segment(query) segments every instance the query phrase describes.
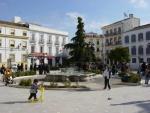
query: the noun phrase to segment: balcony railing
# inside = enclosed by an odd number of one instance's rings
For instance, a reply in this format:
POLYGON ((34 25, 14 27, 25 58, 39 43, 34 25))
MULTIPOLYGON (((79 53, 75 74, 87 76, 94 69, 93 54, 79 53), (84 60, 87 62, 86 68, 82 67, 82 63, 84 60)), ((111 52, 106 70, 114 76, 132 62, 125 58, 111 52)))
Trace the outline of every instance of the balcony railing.
POLYGON ((44 44, 44 40, 39 40, 39 44, 44 44))
POLYGON ((122 33, 120 32, 114 32, 113 33, 103 34, 107 37, 108 36, 120 35, 122 33))
POLYGON ((57 41, 56 40, 55 45, 59 45, 59 41, 57 41))
POLYGON ((46 42, 48 43, 46 44, 51 45, 52 43, 52 41, 50 40, 46 42))
POLYGON ((120 41, 115 41, 117 42, 112 43, 114 42, 108 42, 104 45, 107 46, 114 46, 121 45, 123 43, 120 41))
POLYGON ((36 43, 36 41, 35 40, 31 40, 28 42, 32 43, 36 43))

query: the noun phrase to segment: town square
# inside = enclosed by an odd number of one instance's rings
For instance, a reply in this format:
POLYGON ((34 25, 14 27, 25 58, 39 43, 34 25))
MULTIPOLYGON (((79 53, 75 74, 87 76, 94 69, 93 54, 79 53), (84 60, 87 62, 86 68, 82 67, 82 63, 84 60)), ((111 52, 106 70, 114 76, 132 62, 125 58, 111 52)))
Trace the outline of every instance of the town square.
POLYGON ((150 113, 150 82, 149 84, 150 76, 150 21, 149 17, 150 5, 150 1, 146 0, 112 0, 108 1, 98 0, 78 0, 74 1, 68 0, 37 0, 28 0, 24 1, 18 0, 0 0, 0 96, 0 113, 150 113))

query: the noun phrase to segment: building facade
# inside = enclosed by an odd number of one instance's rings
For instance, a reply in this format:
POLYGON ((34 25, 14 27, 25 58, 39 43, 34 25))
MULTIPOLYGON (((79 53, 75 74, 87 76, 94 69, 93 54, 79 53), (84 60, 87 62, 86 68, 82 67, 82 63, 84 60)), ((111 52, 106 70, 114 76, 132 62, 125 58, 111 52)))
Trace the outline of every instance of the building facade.
POLYGON ((123 37, 123 33, 128 31, 138 26, 140 26, 140 19, 133 16, 133 14, 129 14, 129 17, 120 21, 118 21, 116 22, 103 27, 102 26, 102 30, 104 37, 104 50, 103 52, 105 53, 103 53, 105 57, 105 60, 103 60, 107 63, 109 63, 109 61, 107 57, 107 55, 110 51, 110 50, 123 45, 122 43, 123 37))
POLYGON ((21 24, 13 22, 1 21, 0 22, 0 65, 5 64, 5 66, 9 66, 13 64, 13 63, 18 64, 22 63, 27 64, 27 50, 28 44, 27 42, 29 38, 29 34, 28 30, 29 32, 28 25, 26 24, 21 24))
POLYGON ((13 21, 11 22, 4 21, 0 21, 0 65, 5 64, 5 66, 10 66, 13 64, 19 64, 23 63, 29 70, 30 65, 34 65, 35 63, 38 65, 41 63, 45 63, 50 65, 52 66, 56 66, 56 64, 62 64, 63 60, 67 57, 68 53, 67 52, 64 48, 64 45, 68 43, 69 39, 68 38, 68 33, 66 32, 55 30, 50 28, 35 24, 31 24, 27 22, 23 22, 20 17, 15 17, 13 21))
POLYGON ((56 66, 56 64, 62 64, 63 60, 66 56, 66 52, 64 48, 64 45, 68 43, 68 33, 66 32, 56 30, 52 29, 39 25, 33 24, 29 24, 30 35, 29 37, 28 44, 29 42, 28 51, 29 57, 28 61, 28 65, 34 65, 36 63, 38 65, 42 63, 44 63, 48 64, 52 66, 56 66))
POLYGON ((128 47, 128 48, 130 55, 131 59, 130 63, 130 67, 134 69, 138 69, 139 65, 143 62, 145 62, 150 63, 150 24, 146 24, 148 25, 144 25, 137 27, 136 27, 133 29, 129 31, 124 33, 123 36, 124 37, 122 41, 124 47, 128 47))
POLYGON ((91 33, 86 33, 85 37, 86 35, 85 42, 92 44, 95 50, 94 52, 97 59, 103 59, 103 53, 102 55, 103 47, 103 35, 98 35, 97 33, 89 32, 91 33))

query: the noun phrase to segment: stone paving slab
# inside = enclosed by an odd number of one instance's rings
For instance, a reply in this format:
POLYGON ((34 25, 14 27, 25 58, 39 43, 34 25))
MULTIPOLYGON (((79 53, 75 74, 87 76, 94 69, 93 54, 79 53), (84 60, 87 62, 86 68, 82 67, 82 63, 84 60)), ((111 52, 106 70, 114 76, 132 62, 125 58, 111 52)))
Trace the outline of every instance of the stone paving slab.
POLYGON ((86 91, 82 90, 78 91, 74 91, 70 90, 66 91, 56 91, 50 90, 45 92, 45 99, 43 103, 28 103, 27 99, 29 94, 29 90, 27 89, 20 89, 8 87, 6 87, 1 84, 0 85, 0 96, 1 94, 0 103, 0 113, 150 113, 150 88, 148 87, 139 86, 129 87, 125 87, 115 88, 109 91, 108 90, 98 91, 100 90, 92 91, 86 91), (112 98, 112 100, 107 100, 108 96, 112 98))

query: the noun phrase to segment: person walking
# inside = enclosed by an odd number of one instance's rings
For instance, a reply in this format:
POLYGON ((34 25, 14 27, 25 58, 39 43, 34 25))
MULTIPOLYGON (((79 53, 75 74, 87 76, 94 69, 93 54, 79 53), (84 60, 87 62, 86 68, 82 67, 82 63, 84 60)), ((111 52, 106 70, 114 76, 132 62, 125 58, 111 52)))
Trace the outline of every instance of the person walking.
POLYGON ((145 84, 147 84, 148 85, 150 77, 150 64, 148 64, 145 75, 145 84))
POLYGON ((104 89, 106 89, 108 87, 110 90, 111 88, 109 81, 110 77, 110 72, 108 67, 106 67, 103 73, 104 79, 104 89))
POLYGON ((37 101, 38 100, 36 94, 37 96, 38 88, 38 80, 36 79, 34 79, 33 84, 31 86, 30 91, 30 95, 28 99, 29 100, 33 99, 31 98, 34 97, 34 100, 37 101))

